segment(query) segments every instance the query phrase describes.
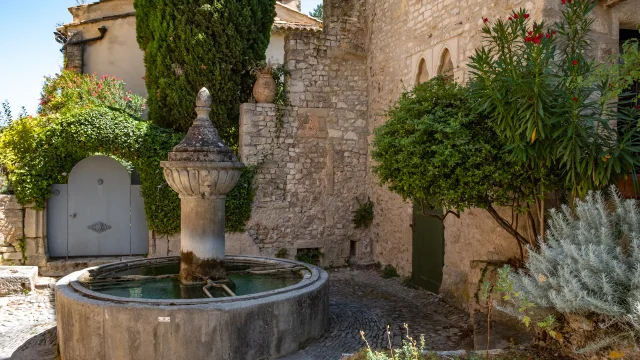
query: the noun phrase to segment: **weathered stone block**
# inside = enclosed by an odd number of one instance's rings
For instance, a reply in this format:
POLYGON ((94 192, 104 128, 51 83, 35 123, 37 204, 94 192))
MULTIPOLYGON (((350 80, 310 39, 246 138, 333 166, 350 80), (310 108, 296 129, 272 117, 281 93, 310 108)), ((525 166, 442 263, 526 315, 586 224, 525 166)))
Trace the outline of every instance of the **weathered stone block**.
POLYGON ((171 256, 179 256, 181 251, 181 246, 180 235, 179 233, 167 237, 168 239, 168 255, 171 256))
POLYGON ((26 246, 25 253, 27 257, 29 257, 34 256, 38 254, 38 243, 43 240, 40 238, 27 238, 26 241, 26 246))
POLYGON ((8 253, 3 253, 2 255, 2 259, 5 260, 22 260, 22 253, 20 252, 12 252, 8 253))
POLYGON ((26 208, 24 218, 24 235, 28 238, 41 238, 45 236, 45 231, 46 226, 45 217, 45 210, 37 210, 33 208, 26 208))
POLYGON ((38 275, 38 268, 34 266, 0 266, 0 296, 4 296, 22 294, 26 291, 34 291, 38 275))

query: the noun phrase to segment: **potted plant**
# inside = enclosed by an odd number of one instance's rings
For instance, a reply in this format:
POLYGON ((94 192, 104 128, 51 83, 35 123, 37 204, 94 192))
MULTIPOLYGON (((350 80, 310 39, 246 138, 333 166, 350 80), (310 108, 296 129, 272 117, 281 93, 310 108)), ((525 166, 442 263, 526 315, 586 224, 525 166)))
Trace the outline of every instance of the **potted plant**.
POLYGON ((254 99, 259 103, 272 103, 275 101, 277 92, 277 86, 273 74, 274 67, 270 63, 260 62, 253 67, 252 72, 256 79, 253 90, 254 99))

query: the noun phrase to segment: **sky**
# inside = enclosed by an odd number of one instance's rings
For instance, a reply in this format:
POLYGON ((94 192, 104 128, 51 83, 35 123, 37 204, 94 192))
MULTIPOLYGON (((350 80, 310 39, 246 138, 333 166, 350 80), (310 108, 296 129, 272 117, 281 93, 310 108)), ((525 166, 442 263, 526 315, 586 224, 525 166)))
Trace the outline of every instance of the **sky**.
POLYGON ((63 63, 63 58, 60 52, 60 45, 55 42, 53 32, 58 23, 69 22, 72 18, 67 8, 76 4, 76 0, 31 0, 27 2, 6 0, 0 0, 0 47, 2 54, 0 58, 0 101, 9 100, 15 116, 19 111, 20 107, 24 106, 29 114, 33 114, 37 108, 40 94, 45 75, 52 75, 59 71, 63 63))
MULTIPOLYGON (((15 116, 19 113, 20 108, 24 106, 29 114, 34 114, 37 108, 44 77, 57 73, 63 65, 63 58, 60 52, 60 44, 55 42, 53 32, 58 24, 70 22, 72 18, 67 8, 76 5, 76 0, 30 0, 26 2, 7 0, 0 0, 0 48, 3 52, 0 56, 0 102, 8 100, 15 116)), ((302 10, 306 15, 323 0, 302 0, 302 10)))

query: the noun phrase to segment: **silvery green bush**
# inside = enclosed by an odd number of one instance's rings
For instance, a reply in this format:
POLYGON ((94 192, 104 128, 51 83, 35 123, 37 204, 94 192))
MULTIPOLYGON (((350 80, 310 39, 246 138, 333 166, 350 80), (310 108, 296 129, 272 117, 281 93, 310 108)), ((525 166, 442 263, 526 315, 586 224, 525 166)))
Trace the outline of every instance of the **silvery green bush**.
POLYGON ((590 192, 583 201, 578 199, 573 210, 564 205, 560 211, 552 210, 546 241, 540 245, 539 250, 530 250, 526 270, 513 274, 514 288, 526 299, 540 306, 549 307, 563 314, 593 315, 609 324, 621 325, 634 333, 640 330, 640 211, 635 200, 624 200, 613 186, 610 190, 610 198, 606 199, 602 192, 590 192))

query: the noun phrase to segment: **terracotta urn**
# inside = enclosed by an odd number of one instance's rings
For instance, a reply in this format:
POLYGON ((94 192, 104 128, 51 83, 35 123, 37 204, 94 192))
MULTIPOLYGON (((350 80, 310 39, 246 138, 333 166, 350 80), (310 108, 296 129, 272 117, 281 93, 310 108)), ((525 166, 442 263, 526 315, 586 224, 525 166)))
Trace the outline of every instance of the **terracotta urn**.
POLYGON ((276 83, 271 73, 257 73, 257 79, 253 89, 253 93, 254 97, 258 103, 272 103, 276 100, 277 87, 276 83))

